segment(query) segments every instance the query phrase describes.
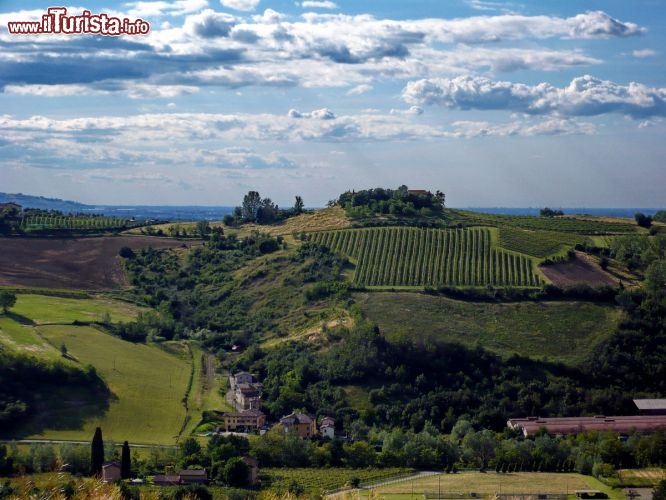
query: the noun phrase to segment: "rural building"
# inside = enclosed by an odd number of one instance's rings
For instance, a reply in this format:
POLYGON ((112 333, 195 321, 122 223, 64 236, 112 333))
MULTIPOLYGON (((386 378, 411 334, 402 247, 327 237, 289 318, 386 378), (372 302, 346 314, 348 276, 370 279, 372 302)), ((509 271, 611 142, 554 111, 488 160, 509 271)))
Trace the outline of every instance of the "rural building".
POLYGON ((251 409, 238 412, 227 412, 222 414, 223 425, 218 430, 223 430, 227 432, 237 431, 238 432, 247 432, 261 429, 265 425, 266 419, 264 413, 258 410, 251 409))
POLYGON ((314 419, 306 414, 298 413, 293 413, 280 419, 280 423, 283 427, 285 432, 295 432, 302 438, 311 438, 317 434, 316 423, 314 419))
POLYGON ((207 472, 206 469, 188 469, 186 470, 181 470, 179 474, 179 480, 180 484, 207 484, 208 482, 207 472))
POLYGON ((335 439, 335 422, 333 418, 329 417, 325 417, 321 420, 319 431, 322 437, 327 437, 331 439, 335 439))
POLYGON ((112 462, 104 463, 102 466, 102 481, 105 483, 115 483, 121 479, 121 466, 119 462, 114 461, 112 462))
POLYGON ((244 456, 241 460, 247 465, 248 469, 248 484, 253 486, 257 483, 258 479, 258 461, 252 457, 244 456))
POLYGON ((240 410, 259 409, 261 406, 261 399, 263 387, 262 384, 256 383, 250 384, 246 383, 236 384, 235 397, 236 408, 240 410))
POLYGON ((250 384, 254 382, 255 382, 254 376, 251 374, 247 372, 239 372, 233 376, 234 382, 236 385, 241 384, 250 384))
POLYGON ((176 486, 180 484, 180 475, 156 475, 153 479, 153 484, 157 486, 176 486))
POLYGON ((234 404, 237 410, 244 410, 257 409, 261 408, 261 398, 263 389, 263 385, 251 374, 247 372, 239 372, 229 377, 230 387, 234 395, 234 404))
POLYGON ((640 415, 666 415, 666 399, 634 399, 633 401, 639 411, 640 415))
POLYGON ((666 430, 666 415, 613 416, 601 416, 588 417, 570 417, 548 418, 532 417, 508 419, 507 426, 512 429, 519 430, 526 436, 532 436, 538 433, 543 429, 549 434, 555 435, 562 434, 575 434, 589 431, 612 432, 625 434, 633 432, 648 433, 666 430))

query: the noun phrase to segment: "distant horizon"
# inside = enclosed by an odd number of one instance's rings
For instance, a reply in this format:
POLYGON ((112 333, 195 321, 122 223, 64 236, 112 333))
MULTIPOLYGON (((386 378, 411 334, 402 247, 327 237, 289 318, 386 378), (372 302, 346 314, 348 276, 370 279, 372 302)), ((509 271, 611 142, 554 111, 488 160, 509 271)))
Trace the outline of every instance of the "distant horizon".
POLYGON ((89 0, 67 10, 70 17, 86 11, 150 24, 147 34, 104 36, 92 33, 57 35, 47 32, 13 35, 8 24, 40 22, 50 5, 41 0, 6 0, 0 3, 0 41, 3 47, 0 131, 2 189, 17 192, 34 191, 97 203, 96 197, 122 205, 171 206, 219 206, 252 189, 282 206, 292 206, 294 194, 303 196, 306 206, 324 206, 332 193, 375 185, 396 186, 408 178, 410 187, 445 191, 449 206, 529 207, 538 206, 571 207, 664 206, 666 135, 666 10, 652 0, 607 0, 589 5, 576 0, 542 1, 419 0, 382 2, 253 0, 113 2, 89 0))

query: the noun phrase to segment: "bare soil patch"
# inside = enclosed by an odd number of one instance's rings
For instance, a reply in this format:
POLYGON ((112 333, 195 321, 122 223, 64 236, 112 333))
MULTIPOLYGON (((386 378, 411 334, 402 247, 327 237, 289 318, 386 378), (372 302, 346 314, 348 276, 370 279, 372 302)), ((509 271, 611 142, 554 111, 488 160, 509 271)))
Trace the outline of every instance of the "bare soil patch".
MULTIPOLYGON (((147 247, 160 248, 171 248, 183 246, 183 242, 174 239, 134 236, 106 237, 61 239, 53 238, 0 238, 0 286, 11 286, 71 289, 98 291, 115 289, 127 285, 118 254, 120 249, 125 246, 136 250, 147 247)), ((193 242, 187 242, 188 247, 193 242)))
POLYGON ((614 286, 618 285, 618 279, 603 270, 585 254, 580 252, 576 252, 576 257, 570 261, 540 267, 541 272, 554 284, 558 286, 569 286, 579 284, 586 284, 592 286, 609 285, 614 286))

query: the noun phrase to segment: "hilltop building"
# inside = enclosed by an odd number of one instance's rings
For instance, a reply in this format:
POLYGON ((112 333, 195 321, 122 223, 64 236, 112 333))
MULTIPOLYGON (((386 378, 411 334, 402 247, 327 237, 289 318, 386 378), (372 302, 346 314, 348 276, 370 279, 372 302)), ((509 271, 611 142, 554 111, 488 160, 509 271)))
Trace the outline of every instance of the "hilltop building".
POLYGON ((285 432, 296 432, 303 439, 315 437, 317 433, 316 422, 312 417, 302 413, 293 413, 280 419, 279 425, 281 425, 285 432))

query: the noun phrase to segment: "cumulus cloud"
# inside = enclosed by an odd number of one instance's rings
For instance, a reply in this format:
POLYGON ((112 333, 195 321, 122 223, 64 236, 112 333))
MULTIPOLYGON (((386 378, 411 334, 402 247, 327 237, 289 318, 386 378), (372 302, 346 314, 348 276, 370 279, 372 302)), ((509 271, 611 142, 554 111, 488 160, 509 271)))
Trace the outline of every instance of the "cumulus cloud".
POLYGON ((241 11, 251 11, 255 10, 261 0, 220 0, 221 5, 225 7, 241 11))
POLYGON ((402 97, 407 103, 417 105, 438 105, 454 109, 504 110, 536 115, 546 114, 555 114, 565 116, 591 116, 609 113, 617 113, 636 118, 643 118, 666 115, 666 88, 653 88, 633 82, 626 86, 585 75, 574 79, 567 87, 558 88, 546 83, 531 85, 501 81, 493 81, 483 77, 463 76, 451 79, 424 79, 408 83, 403 91, 402 97))
POLYGON ((322 108, 311 112, 303 113, 298 111, 294 109, 289 110, 288 115, 291 118, 311 118, 323 120, 332 120, 336 118, 335 114, 331 110, 327 108, 322 108))

